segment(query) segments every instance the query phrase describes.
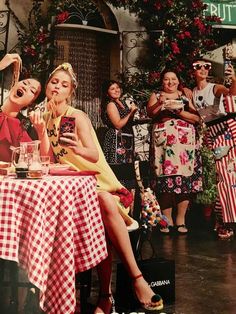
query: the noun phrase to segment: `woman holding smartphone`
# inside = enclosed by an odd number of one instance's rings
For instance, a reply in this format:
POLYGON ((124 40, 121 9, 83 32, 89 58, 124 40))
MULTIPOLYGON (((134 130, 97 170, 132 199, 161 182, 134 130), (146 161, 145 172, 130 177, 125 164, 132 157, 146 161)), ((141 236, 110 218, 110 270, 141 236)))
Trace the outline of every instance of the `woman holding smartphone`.
POLYGON ((232 223, 236 224, 236 204, 235 202, 236 194, 234 186, 235 180, 227 170, 228 163, 236 158, 236 150, 235 146, 236 140, 236 136, 235 132, 236 126, 236 113, 226 114, 220 110, 220 106, 221 96, 236 95, 236 77, 234 69, 230 63, 225 71, 225 75, 232 80, 231 88, 226 88, 225 85, 212 83, 208 81, 209 72, 211 69, 211 63, 200 58, 193 63, 193 71, 196 82, 196 86, 193 90, 193 102, 197 110, 203 121, 207 125, 208 143, 209 146, 214 152, 228 146, 231 148, 220 158, 216 158, 215 162, 218 181, 217 187, 218 191, 218 196, 216 200, 215 209, 216 224, 215 229, 220 240, 233 238, 234 232, 232 228, 232 223))
MULTIPOLYGON (((76 77, 70 64, 64 63, 56 68, 49 77, 46 87, 46 95, 49 101, 48 104, 49 110, 45 115, 44 120, 37 111, 31 114, 31 118, 38 133, 39 138, 41 141, 41 154, 46 155, 52 151, 57 162, 68 164, 76 170, 95 170, 99 172, 97 176, 98 192, 98 196, 103 220, 109 239, 124 263, 133 281, 134 290, 139 301, 144 308, 154 310, 163 308, 163 303, 160 296, 154 294, 152 290, 142 276, 134 257, 131 246, 127 229, 136 223, 128 214, 129 206, 132 200, 129 191, 124 188, 117 179, 106 161, 89 118, 85 113, 71 106, 72 97, 77 85, 76 77), (75 117, 75 133, 66 132, 60 138, 66 145, 59 143, 59 129, 61 118, 64 116, 75 117)), ((98 267, 98 273, 100 281, 100 291, 99 298, 95 313, 110 313, 113 302, 111 291, 111 258, 110 245, 108 244, 109 256, 98 267)))

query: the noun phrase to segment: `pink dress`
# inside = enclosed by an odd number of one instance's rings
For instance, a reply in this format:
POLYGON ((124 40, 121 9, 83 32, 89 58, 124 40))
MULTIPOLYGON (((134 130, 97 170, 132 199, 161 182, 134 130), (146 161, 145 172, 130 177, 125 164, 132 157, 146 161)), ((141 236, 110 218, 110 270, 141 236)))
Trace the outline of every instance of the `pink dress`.
POLYGON ((10 117, 6 115, 2 112, 0 112, 0 160, 2 161, 9 162, 11 161, 12 151, 10 148, 11 146, 16 147, 20 146, 20 142, 27 142, 32 141, 27 132, 22 126, 20 121, 16 118, 10 117))

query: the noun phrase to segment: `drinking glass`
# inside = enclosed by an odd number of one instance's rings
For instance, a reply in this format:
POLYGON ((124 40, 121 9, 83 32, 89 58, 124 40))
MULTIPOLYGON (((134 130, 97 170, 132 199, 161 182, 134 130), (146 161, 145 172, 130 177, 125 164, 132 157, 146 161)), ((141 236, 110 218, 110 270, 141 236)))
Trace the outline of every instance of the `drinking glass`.
POLYGON ((43 174, 44 175, 48 175, 49 171, 50 157, 48 156, 40 156, 40 160, 42 168, 43 174))

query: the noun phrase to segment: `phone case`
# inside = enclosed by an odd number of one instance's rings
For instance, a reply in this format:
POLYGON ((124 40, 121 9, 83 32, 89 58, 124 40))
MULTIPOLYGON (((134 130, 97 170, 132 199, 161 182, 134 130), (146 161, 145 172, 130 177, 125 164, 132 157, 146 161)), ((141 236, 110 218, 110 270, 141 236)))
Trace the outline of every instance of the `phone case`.
POLYGON ((75 118, 73 117, 63 116, 61 119, 61 121, 59 131, 59 143, 64 145, 68 145, 68 143, 66 143, 60 140, 60 137, 63 136, 63 133, 74 133, 75 131, 75 118))

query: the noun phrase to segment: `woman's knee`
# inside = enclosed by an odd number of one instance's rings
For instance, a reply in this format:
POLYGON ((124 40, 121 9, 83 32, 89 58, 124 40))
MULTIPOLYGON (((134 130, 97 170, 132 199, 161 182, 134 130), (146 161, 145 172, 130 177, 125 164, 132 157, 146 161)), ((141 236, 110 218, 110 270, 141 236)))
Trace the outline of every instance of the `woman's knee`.
POLYGON ((104 191, 98 193, 98 198, 101 209, 102 212, 105 213, 109 214, 113 213, 117 211, 118 213, 118 208, 114 199, 114 198, 111 193, 104 191))

